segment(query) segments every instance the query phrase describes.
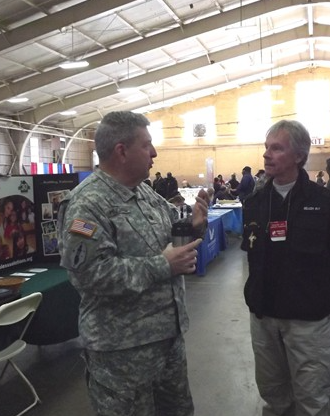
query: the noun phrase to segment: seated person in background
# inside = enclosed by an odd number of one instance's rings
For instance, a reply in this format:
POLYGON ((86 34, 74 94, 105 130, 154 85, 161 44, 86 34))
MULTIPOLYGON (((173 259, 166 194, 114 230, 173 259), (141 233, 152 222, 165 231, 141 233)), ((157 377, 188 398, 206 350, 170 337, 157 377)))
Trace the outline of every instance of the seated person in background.
POLYGON ((218 200, 233 200, 236 198, 231 195, 230 191, 227 187, 223 185, 218 192, 215 193, 213 199, 213 205, 217 203, 215 202, 218 200))
POLYGON ((220 173, 218 176, 218 177, 220 185, 225 185, 225 180, 224 182, 223 177, 220 173))
POLYGON ((168 200, 168 201, 176 206, 180 212, 180 215, 181 219, 184 215, 184 212, 188 213, 186 214, 190 214, 192 213, 192 209, 191 206, 186 204, 185 202, 185 198, 179 193, 178 194, 168 200))
POLYGON ((182 188, 190 188, 192 187, 186 179, 182 180, 182 188))
POLYGON ((213 181, 213 185, 214 193, 218 192, 220 190, 221 186, 220 182, 218 177, 215 177, 213 181))

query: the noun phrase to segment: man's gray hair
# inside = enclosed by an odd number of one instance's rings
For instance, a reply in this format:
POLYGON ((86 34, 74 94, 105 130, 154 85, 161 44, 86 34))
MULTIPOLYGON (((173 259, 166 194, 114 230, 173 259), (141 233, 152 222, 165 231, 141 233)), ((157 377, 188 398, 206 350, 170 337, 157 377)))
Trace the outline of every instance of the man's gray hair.
POLYGON ((297 155, 302 157, 302 161, 298 165, 299 168, 302 168, 305 164, 308 158, 309 153, 311 144, 311 140, 310 135, 308 131, 303 124, 295 120, 281 120, 276 123, 270 127, 266 134, 266 138, 270 135, 277 134, 281 130, 285 130, 288 134, 289 139, 291 148, 297 155))
POLYGON ((95 147, 100 161, 107 160, 118 143, 122 143, 128 146, 134 142, 137 127, 145 127, 151 124, 149 121, 144 115, 127 111, 118 111, 116 112, 111 112, 105 115, 96 131, 94 141, 95 139, 95 147))

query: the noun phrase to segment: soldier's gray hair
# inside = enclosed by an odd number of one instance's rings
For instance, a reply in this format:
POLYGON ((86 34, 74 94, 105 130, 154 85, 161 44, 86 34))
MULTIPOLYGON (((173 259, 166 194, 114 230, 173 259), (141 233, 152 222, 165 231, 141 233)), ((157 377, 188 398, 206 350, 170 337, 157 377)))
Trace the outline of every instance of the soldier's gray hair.
POLYGON ((302 157, 301 163, 300 161, 297 167, 301 168, 304 166, 308 158, 309 153, 311 144, 311 140, 310 135, 308 131, 303 124, 298 121, 294 120, 284 120, 279 121, 270 127, 266 134, 266 138, 270 135, 277 134, 281 130, 285 130, 288 134, 290 144, 292 149, 298 156, 302 157))
POLYGON ((108 159, 117 144, 122 143, 128 146, 134 142, 137 127, 145 127, 151 124, 149 121, 144 115, 127 111, 118 111, 116 112, 111 112, 105 115, 96 131, 94 141, 95 139, 95 145, 96 151, 99 157, 100 161, 108 159))

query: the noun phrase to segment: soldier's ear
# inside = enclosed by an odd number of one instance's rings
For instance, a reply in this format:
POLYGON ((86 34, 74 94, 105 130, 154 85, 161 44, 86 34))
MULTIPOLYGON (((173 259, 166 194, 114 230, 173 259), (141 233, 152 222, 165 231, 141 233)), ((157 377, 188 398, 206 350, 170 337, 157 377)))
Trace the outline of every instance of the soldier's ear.
POLYGON ((126 145, 122 143, 117 143, 114 149, 114 152, 117 156, 120 161, 125 161, 127 156, 127 147, 126 145))

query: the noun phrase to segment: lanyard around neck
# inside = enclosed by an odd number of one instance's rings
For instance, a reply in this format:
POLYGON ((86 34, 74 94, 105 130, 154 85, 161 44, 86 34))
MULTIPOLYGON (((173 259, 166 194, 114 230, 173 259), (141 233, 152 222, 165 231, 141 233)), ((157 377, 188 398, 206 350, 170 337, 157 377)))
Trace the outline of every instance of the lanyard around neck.
MULTIPOLYGON (((272 186, 269 197, 269 202, 268 221, 266 227, 266 233, 270 232, 269 231, 269 225, 271 221, 272 207, 272 203, 273 193, 274 187, 272 186)), ((289 214, 291 205, 292 189, 292 187, 284 199, 288 198, 288 203, 287 208, 286 217, 285 221, 288 223, 289 214)))

